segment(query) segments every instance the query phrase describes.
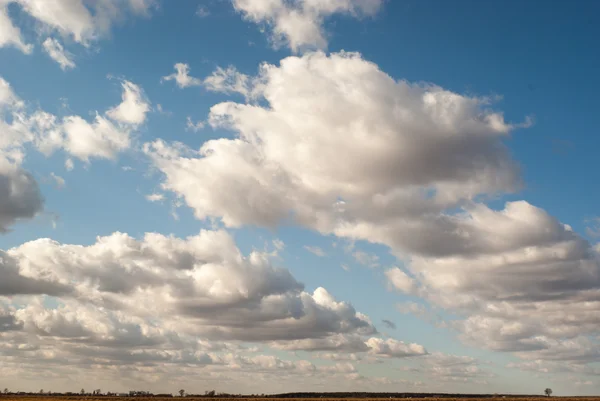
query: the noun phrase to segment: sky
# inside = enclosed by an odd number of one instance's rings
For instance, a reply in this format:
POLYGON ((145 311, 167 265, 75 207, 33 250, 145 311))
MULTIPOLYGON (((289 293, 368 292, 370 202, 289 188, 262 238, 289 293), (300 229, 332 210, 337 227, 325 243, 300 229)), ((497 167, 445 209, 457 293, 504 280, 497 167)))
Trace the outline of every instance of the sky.
POLYGON ((302 391, 366 391, 542 394, 548 386, 558 395, 600 394, 600 231, 597 150, 600 146, 598 119, 600 5, 597 1, 353 0, 0 0, 0 388, 28 391, 118 391, 266 393, 302 391))

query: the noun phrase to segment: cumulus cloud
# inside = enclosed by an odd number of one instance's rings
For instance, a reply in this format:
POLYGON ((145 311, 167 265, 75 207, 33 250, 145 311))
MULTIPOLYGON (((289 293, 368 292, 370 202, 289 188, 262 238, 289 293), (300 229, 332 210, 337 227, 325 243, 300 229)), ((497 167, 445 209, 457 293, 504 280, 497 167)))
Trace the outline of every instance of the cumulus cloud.
POLYGON ((57 40, 53 38, 47 38, 43 43, 44 50, 53 60, 59 64, 62 70, 72 69, 76 66, 72 59, 72 55, 64 49, 61 43, 57 40))
MULTIPOLYGON (((92 2, 87 2, 83 0, 57 0, 49 2, 44 0, 7 0, 3 2, 3 9, 7 4, 15 3, 37 23, 39 32, 55 32, 78 43, 88 46, 93 42, 106 35, 114 23, 120 20, 126 15, 147 15, 154 4, 154 0, 103 0, 92 2)), ((4 43, 13 44, 25 51, 29 50, 26 45, 22 44, 18 30, 12 26, 5 12, 0 12, 0 19, 4 19, 7 24, 6 28, 3 22, 0 34, 0 46, 4 43), (11 39, 2 41, 2 37, 11 39)))
MULTIPOLYGON (((254 251, 247 255, 241 253, 229 233, 218 231, 202 231, 197 235, 185 238, 149 233, 139 240, 120 233, 98 238, 92 245, 63 244, 49 239, 38 239, 0 253, 0 354, 6 364, 22 374, 35 372, 35 366, 56 369, 60 377, 72 370, 85 374, 93 371, 94 380, 111 380, 114 374, 120 376, 119 383, 145 381, 140 377, 127 375, 142 368, 145 378, 153 376, 181 381, 190 380, 190 370, 202 368, 204 376, 237 374, 237 379, 269 377, 336 378, 340 375, 356 374, 355 361, 375 362, 379 356, 400 357, 425 355, 423 347, 391 339, 383 340, 373 337, 376 331, 366 316, 358 312, 348 303, 336 300, 324 287, 308 292, 286 269, 273 266, 271 253, 254 251), (272 350, 335 351, 338 358, 331 363, 317 366, 307 360, 286 360, 269 354, 272 350), (246 347, 245 342, 260 342, 262 350, 246 347), (346 358, 338 357, 345 353, 353 355, 346 358), (11 303, 16 296, 20 302, 11 303)), ((38 375, 35 383, 49 379, 38 375)))
POLYGON ((176 72, 172 74, 165 76, 161 78, 161 82, 168 81, 175 81, 176 85, 180 88, 184 88, 192 86, 198 86, 202 85, 202 80, 198 78, 193 77, 189 75, 190 69, 189 65, 184 63, 177 63, 173 66, 176 72))
POLYGON ((369 339, 366 343, 369 348, 371 353, 381 356, 388 357, 400 358, 425 355, 427 352, 425 348, 421 345, 413 343, 409 344, 390 338, 384 340, 384 339, 374 337, 369 339))
POLYGON ((198 151, 160 141, 146 144, 145 151, 164 176, 163 187, 181 196, 199 219, 220 218, 227 227, 254 225, 272 227, 292 221, 324 234, 388 245, 403 263, 403 269, 393 268, 385 273, 394 288, 422 298, 463 318, 451 323, 467 342, 496 350, 517 352, 519 356, 535 358, 593 358, 585 344, 598 334, 598 320, 593 312, 599 308, 600 272, 597 252, 588 242, 542 210, 524 201, 507 202, 499 211, 482 204, 486 196, 514 191, 520 187, 519 171, 502 142, 513 130, 530 125, 529 120, 519 125, 505 121, 502 112, 493 110, 491 98, 460 95, 431 84, 397 81, 355 53, 324 54, 319 52, 283 59, 278 66, 263 64, 257 76, 247 79, 259 102, 226 102, 213 105, 208 118, 211 126, 233 130, 238 136, 207 141, 198 151))
POLYGON ((95 306, 140 316, 161 318, 185 332, 210 338, 251 341, 265 341, 322 338, 338 334, 366 334, 374 332, 372 324, 349 304, 337 301, 322 287, 311 293, 303 291, 303 285, 297 282, 286 269, 273 267, 268 254, 254 252, 247 256, 242 255, 229 235, 222 231, 203 231, 197 236, 182 239, 149 233, 141 241, 119 233, 101 238, 92 246, 65 245, 46 239, 26 243, 6 252, 18 265, 20 274, 34 280, 40 280, 62 286, 73 286, 77 292, 75 298, 92 302, 95 306))
MULTIPOLYGON (((150 108, 149 103, 140 87, 128 81, 122 81, 122 102, 116 106, 106 111, 104 115, 97 113, 95 117, 91 122, 77 115, 66 116, 61 119, 52 114, 39 110, 24 117, 24 124, 37 148, 44 154, 48 155, 61 148, 69 155, 88 163, 92 158, 115 159, 118 153, 128 149, 131 144, 131 133, 145 122, 146 115, 150 108)), ((72 169, 73 165, 72 161, 66 164, 67 170, 72 169)))
POLYGON ((165 187, 182 195, 199 218, 220 217, 227 226, 250 224, 273 226, 290 218, 324 233, 332 233, 355 239, 365 239, 413 250, 444 251, 439 232, 452 223, 452 217, 439 214, 446 208, 454 207, 483 193, 515 189, 518 184, 517 172, 500 140, 515 127, 505 122, 501 113, 487 110, 487 99, 465 97, 432 85, 414 84, 395 80, 353 52, 328 55, 313 53, 301 57, 292 57, 282 60, 280 66, 264 65, 259 73, 260 92, 267 106, 221 102, 210 109, 209 122, 215 127, 229 128, 239 133, 239 138, 207 141, 198 152, 173 146, 160 141, 146 145, 146 151, 166 176, 165 187), (350 165, 339 159, 341 154, 356 161, 350 165), (239 202, 241 192, 246 202, 239 202))
POLYGON ((382 4, 382 0, 350 0, 334 1, 312 0, 295 0, 291 1, 277 0, 266 1, 262 0, 231 0, 235 10, 242 14, 244 18, 254 23, 268 26, 270 31, 270 39, 275 47, 288 46, 292 51, 296 52, 306 48, 325 48, 327 44, 327 36, 323 29, 324 20, 333 14, 349 15, 357 18, 376 15, 382 4))
POLYGON ((122 96, 122 102, 117 106, 107 111, 106 115, 115 121, 126 124, 137 125, 144 123, 147 114, 150 109, 150 105, 142 90, 139 86, 128 81, 123 81, 122 84, 123 91, 122 96))
POLYGON ((0 207, 0 233, 6 232, 17 220, 33 218, 43 209, 43 199, 37 182, 32 175, 21 167, 24 156, 22 146, 32 138, 23 126, 23 111, 24 103, 14 92, 9 83, 0 77, 0 207))
POLYGON ((43 199, 38 184, 31 174, 23 169, 16 163, 12 162, 5 158, 0 153, 0 232, 6 232, 17 220, 32 218, 43 209, 43 199))

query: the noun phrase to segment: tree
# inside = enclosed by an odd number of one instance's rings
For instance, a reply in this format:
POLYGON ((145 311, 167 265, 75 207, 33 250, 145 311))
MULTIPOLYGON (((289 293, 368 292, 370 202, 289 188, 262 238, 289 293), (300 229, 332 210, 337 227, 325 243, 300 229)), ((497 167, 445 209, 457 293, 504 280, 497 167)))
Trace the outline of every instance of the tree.
POLYGON ((184 397, 185 394, 185 390, 183 389, 181 389, 180 388, 179 393, 181 397, 184 397))
POLYGON ((548 388, 546 388, 545 391, 544 391, 547 397, 550 397, 552 393, 552 389, 548 388))
POLYGON ((42 389, 40 389, 39 394, 44 394, 44 390, 42 389))
POLYGON ((81 395, 84 395, 85 393, 85 389, 82 388, 80 392, 81 395))
POLYGON ((8 394, 9 392, 8 388, 5 388, 4 390, 4 394, 8 394))

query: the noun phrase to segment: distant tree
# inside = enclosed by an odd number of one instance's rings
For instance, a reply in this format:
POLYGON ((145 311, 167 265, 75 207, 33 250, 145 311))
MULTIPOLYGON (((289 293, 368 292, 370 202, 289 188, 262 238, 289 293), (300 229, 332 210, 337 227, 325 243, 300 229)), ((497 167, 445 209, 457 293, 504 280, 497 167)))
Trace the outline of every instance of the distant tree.
POLYGON ((83 387, 80 391, 80 394, 83 395, 85 394, 85 390, 83 387))
POLYGON ((548 388, 547 387, 544 391, 547 397, 550 397, 552 393, 552 389, 548 388))
POLYGON ((185 396, 185 391, 184 389, 180 389, 179 392, 180 396, 183 397, 185 396))
POLYGON ((4 390, 4 394, 8 394, 9 392, 8 388, 5 388, 4 390))
POLYGON ((39 394, 44 394, 44 390, 42 389, 40 389, 39 394))
POLYGON ((215 390, 212 390, 205 393, 208 397, 214 397, 215 395, 215 390))

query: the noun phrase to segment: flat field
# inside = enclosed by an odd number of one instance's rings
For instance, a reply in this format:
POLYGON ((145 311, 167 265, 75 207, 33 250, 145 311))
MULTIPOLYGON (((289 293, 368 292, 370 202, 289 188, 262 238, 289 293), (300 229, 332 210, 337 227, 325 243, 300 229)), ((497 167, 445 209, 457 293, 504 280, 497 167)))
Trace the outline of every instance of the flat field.
MULTIPOLYGON (((0 395, 0 401, 179 401, 179 397, 112 397, 102 396, 98 397, 90 396, 53 396, 49 397, 37 396, 0 395)), ((350 397, 330 398, 326 397, 308 398, 286 398, 234 397, 230 398, 214 397, 185 397, 183 401, 288 401, 341 401, 345 400, 366 401, 378 401, 389 400, 391 397, 379 398, 356 398, 350 397)), ((493 401, 549 401, 548 397, 525 397, 521 396, 477 397, 470 396, 460 397, 396 397, 399 399, 408 398, 420 401, 474 401, 478 400, 493 401)), ((552 396, 549 400, 557 398, 561 401, 600 401, 600 396, 590 397, 586 396, 576 397, 564 397, 552 396)))

